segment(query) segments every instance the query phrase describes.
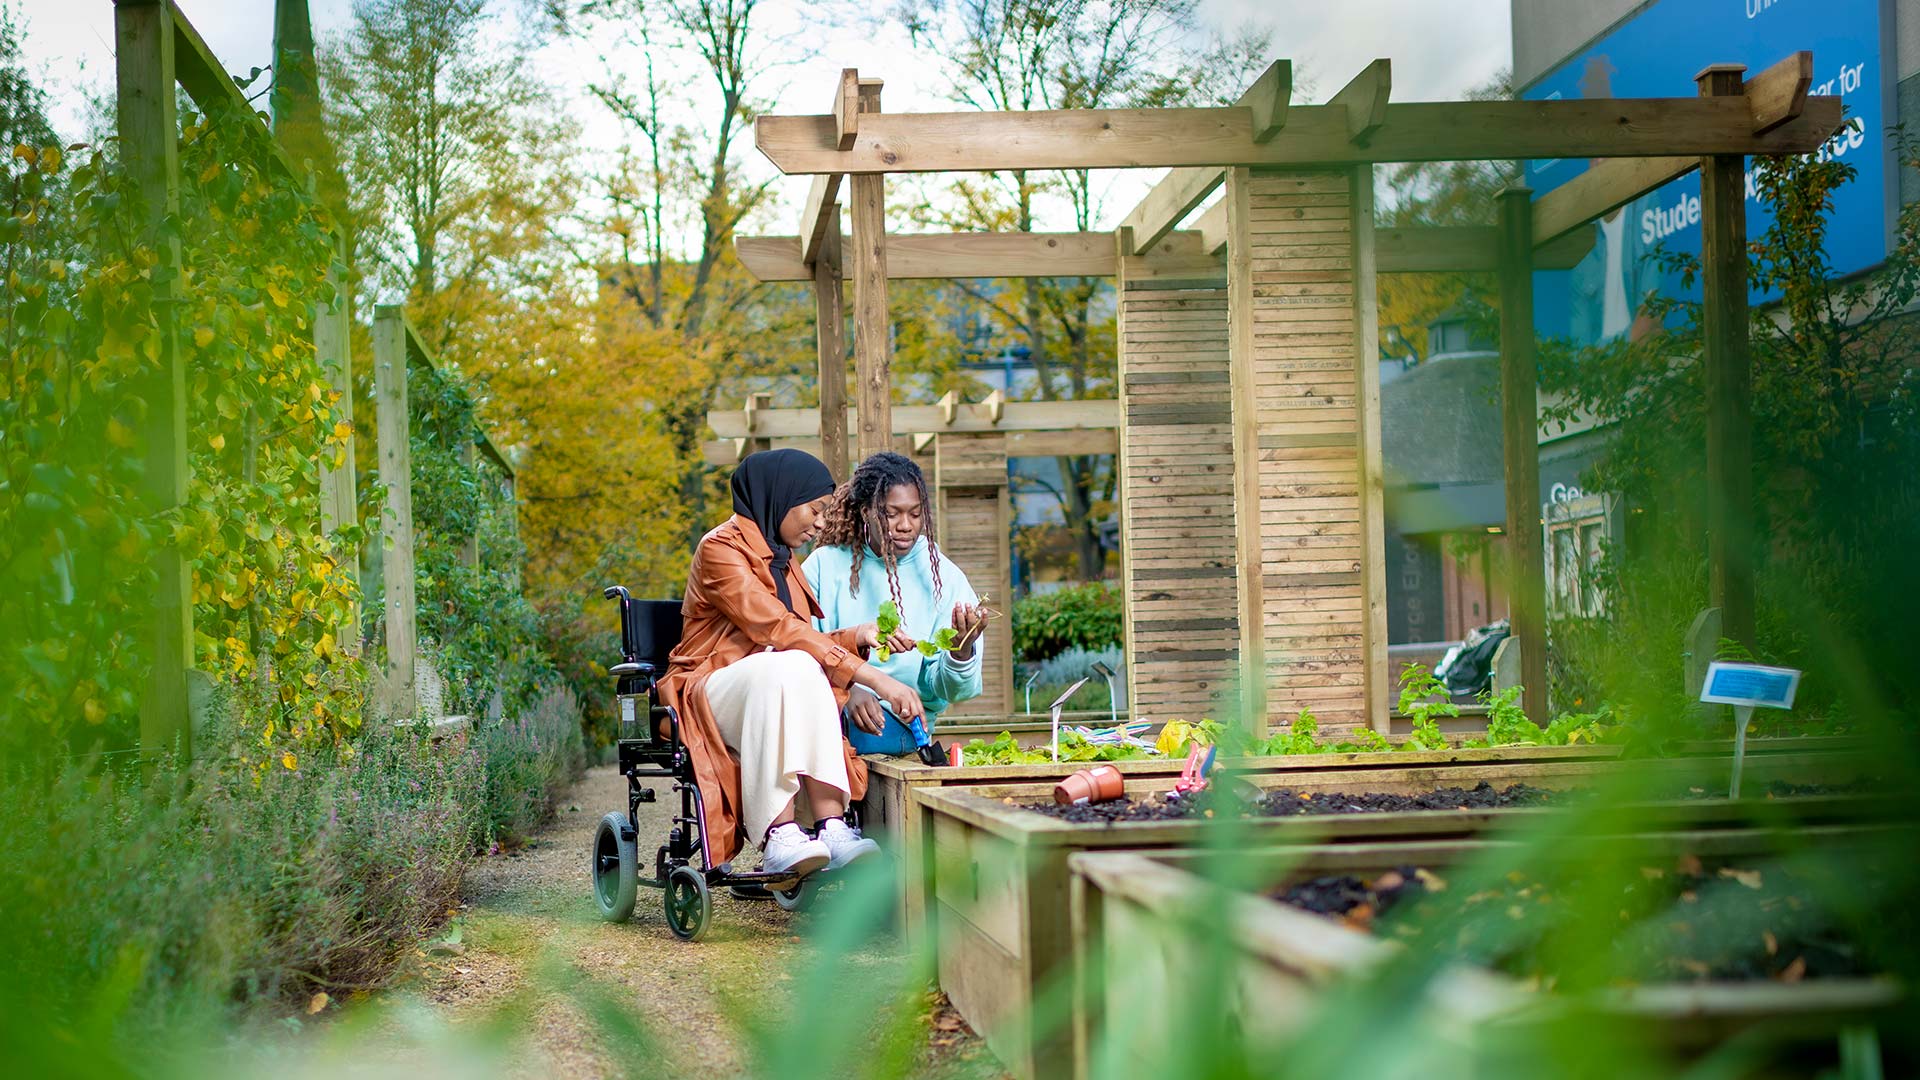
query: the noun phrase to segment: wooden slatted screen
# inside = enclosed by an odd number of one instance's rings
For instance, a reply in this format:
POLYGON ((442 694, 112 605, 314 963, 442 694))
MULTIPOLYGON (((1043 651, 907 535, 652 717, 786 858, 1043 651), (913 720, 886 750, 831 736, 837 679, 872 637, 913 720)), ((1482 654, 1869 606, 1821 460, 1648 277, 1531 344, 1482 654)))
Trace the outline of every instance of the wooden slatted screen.
POLYGON ((1325 732, 1386 723, 1384 701, 1370 679, 1384 670, 1383 543, 1379 530, 1377 369, 1373 363, 1370 197, 1368 173, 1234 170, 1228 172, 1229 243, 1245 239, 1230 259, 1228 283, 1234 334, 1232 372, 1241 557, 1259 573, 1242 581, 1258 587, 1242 596, 1242 647, 1265 669, 1265 714, 1269 727, 1287 724, 1303 708, 1312 710, 1325 732))
MULTIPOLYGON (((943 552, 965 572, 974 589, 1000 611, 1010 612, 1011 526, 1006 439, 1003 433, 941 434, 935 439, 933 476, 938 502, 938 539, 943 552)), ((983 695, 954 706, 947 716, 1004 717, 1012 711, 1014 677, 1010 618, 1000 618, 990 624, 983 642, 983 695)))
POLYGON ((1176 288, 1157 287, 1151 258, 1126 258, 1120 264, 1118 392, 1121 401, 1119 481, 1130 710, 1138 718, 1195 720, 1216 714, 1217 699, 1232 679, 1239 658, 1239 584, 1235 571, 1235 524, 1226 289, 1214 283, 1170 281, 1176 288))

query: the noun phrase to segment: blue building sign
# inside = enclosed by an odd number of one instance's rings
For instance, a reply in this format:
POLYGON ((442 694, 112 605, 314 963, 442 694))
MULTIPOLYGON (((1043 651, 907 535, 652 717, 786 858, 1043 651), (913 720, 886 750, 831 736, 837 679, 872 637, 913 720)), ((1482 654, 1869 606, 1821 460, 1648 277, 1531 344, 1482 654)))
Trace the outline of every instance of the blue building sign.
MULTIPOLYGON (((1750 77, 1797 50, 1812 50, 1815 65, 1811 94, 1842 96, 1850 124, 1818 151, 1855 167, 1857 177, 1837 193, 1824 245, 1833 273, 1845 275, 1883 263, 1897 206, 1897 173, 1889 129, 1893 115, 1888 0, 1657 0, 1653 4, 1525 89, 1522 96, 1533 100, 1593 97, 1679 97, 1697 94, 1694 78, 1708 63, 1745 63, 1750 77)), ((1539 271, 1535 277, 1536 325, 1541 334, 1590 344, 1643 333, 1653 327, 1641 304, 1650 293, 1697 299, 1700 288, 1684 289, 1678 275, 1665 275, 1648 255, 1655 251, 1700 253, 1700 184, 1696 171, 1634 201, 1594 225, 1595 243, 1585 260, 1570 271, 1539 271)), ((1524 178, 1537 197, 1582 174, 1590 163, 1579 160, 1529 160, 1524 178)), ((1770 208, 1760 201, 1749 170, 1747 219, 1750 238, 1760 236, 1773 220, 1770 208)), ((1751 299, 1758 304, 1778 297, 1756 291, 1751 299)))

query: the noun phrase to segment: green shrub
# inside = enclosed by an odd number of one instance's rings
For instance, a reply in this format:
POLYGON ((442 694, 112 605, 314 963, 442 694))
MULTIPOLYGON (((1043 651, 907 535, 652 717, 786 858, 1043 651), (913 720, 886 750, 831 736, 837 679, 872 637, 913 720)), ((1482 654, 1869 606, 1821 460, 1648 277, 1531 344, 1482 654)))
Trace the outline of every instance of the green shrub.
POLYGON ((146 1071, 159 1065, 143 1057, 142 1040, 195 1023, 218 1025, 238 1002, 276 1004, 381 985, 456 902, 483 775, 472 751, 385 728, 367 731, 348 750, 323 752, 261 771, 202 762, 184 777, 163 771, 148 784, 61 758, 8 764, 0 772, 0 912, 0 1009, 11 1021, 98 1044, 104 1058, 146 1071))
POLYGON ((1046 594, 1033 594, 1015 603, 1012 615, 1013 646, 1017 658, 1029 661, 1044 661, 1070 648, 1098 650, 1122 644, 1124 626, 1120 594, 1103 582, 1091 582, 1046 594))
POLYGON ((518 718, 483 725, 473 736, 472 744, 484 767, 485 784, 474 825, 477 846, 520 842, 549 816, 556 792, 579 775, 586 765, 581 706, 573 692, 560 684, 546 687, 518 718))

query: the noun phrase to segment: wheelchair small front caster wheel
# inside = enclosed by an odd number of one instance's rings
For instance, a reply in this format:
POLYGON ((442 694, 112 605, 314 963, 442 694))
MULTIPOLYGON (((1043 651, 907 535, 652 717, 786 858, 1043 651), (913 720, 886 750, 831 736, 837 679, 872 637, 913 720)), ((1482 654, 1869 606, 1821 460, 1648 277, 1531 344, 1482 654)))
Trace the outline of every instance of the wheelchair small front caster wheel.
POLYGON ((630 828, 627 818, 618 812, 609 812, 601 821, 595 835, 590 871, 595 898, 602 918, 610 922, 623 922, 630 918, 635 907, 637 887, 637 853, 635 840, 624 835, 630 828))
POLYGON ((664 910, 670 929, 680 939, 690 941, 698 940, 707 928, 711 914, 711 898, 707 882, 702 874, 691 866, 684 865, 673 868, 668 877, 664 894, 664 910))
POLYGON ((787 890, 770 890, 774 900, 779 907, 788 912, 801 912, 810 907, 818 888, 812 876, 802 879, 787 890))

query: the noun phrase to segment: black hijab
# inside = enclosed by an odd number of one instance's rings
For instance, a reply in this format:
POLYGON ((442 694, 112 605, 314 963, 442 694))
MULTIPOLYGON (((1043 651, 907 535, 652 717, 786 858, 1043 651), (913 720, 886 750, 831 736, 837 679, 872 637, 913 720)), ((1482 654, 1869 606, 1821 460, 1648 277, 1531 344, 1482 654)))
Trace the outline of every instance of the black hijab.
POLYGON ((755 523, 773 553, 771 568, 777 595, 790 611, 794 610, 786 578, 792 552, 779 536, 779 526, 790 509, 832 493, 836 487, 826 466, 813 456, 795 448, 754 452, 741 461, 730 478, 734 512, 755 523))

